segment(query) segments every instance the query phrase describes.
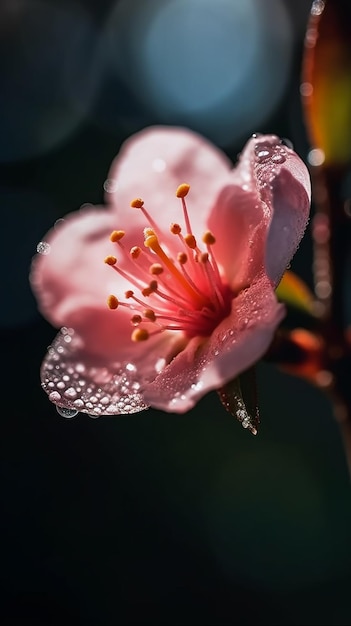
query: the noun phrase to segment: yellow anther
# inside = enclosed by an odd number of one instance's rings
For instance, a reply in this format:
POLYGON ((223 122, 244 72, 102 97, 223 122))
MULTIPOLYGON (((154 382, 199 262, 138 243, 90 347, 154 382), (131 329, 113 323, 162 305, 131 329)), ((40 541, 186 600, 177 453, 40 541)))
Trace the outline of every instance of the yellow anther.
POLYGON ((130 250, 130 254, 133 259, 137 259, 140 255, 142 251, 140 247, 138 246, 133 246, 130 250))
POLYGON ((184 252, 179 252, 177 256, 177 261, 182 265, 183 265, 187 262, 188 258, 186 253, 184 252))
POLYGON ((142 317, 140 315, 136 314, 134 315, 133 315, 131 319, 131 323, 134 325, 137 325, 141 323, 142 319, 142 317))
POLYGON ((190 189, 190 185, 185 183, 179 185, 176 192, 176 196, 179 198, 184 198, 188 193, 190 189))
POLYGON ((145 247, 149 247, 150 248, 156 252, 155 248, 157 247, 158 249, 159 245, 159 244, 157 236, 153 230, 151 229, 145 229, 144 233, 145 237, 144 243, 145 247))
POLYGON ((159 275, 163 273, 164 271, 164 269, 162 265, 158 263, 155 263, 151 265, 149 269, 150 274, 155 275, 159 275))
POLYGON ((205 252, 198 255, 198 261, 202 263, 206 263, 208 261, 209 257, 208 253, 206 252, 205 252))
POLYGON ((110 234, 110 238, 111 242, 117 242, 121 240, 124 236, 125 235, 125 231, 121 230, 115 230, 110 234))
POLYGON ((117 262, 117 260, 115 256, 109 255, 104 260, 105 263, 111 266, 115 265, 117 262))
POLYGON ((154 292, 157 291, 158 287, 158 284, 156 280, 152 280, 151 282, 150 280, 149 287, 153 293, 154 292))
POLYGON ((196 240, 193 234, 188 234, 186 236, 185 234, 184 240, 187 246, 191 249, 195 249, 197 244, 196 245, 196 240))
POLYGON ((144 317, 148 319, 149 321, 154 322, 156 321, 156 317, 155 312, 151 309, 146 309, 143 313, 144 317))
POLYGON ((149 337, 149 333, 146 329, 138 328, 134 330, 131 336, 132 341, 137 342, 144 341, 148 339, 149 337))
POLYGON ((170 232, 173 234, 177 235, 181 233, 181 226, 177 223, 172 223, 170 226, 170 232))
MULTIPOLYGON (((155 233, 152 229, 144 229, 145 238, 144 245, 152 250, 160 259, 177 281, 178 281, 191 297, 200 307, 204 305, 205 301, 204 297, 198 294, 190 284, 183 274, 178 270, 172 260, 162 248, 155 233)), ((145 295, 150 295, 147 291, 145 295)), ((190 235, 188 236, 192 237, 194 236, 190 235)))
POLYGON ((135 198, 130 202, 130 206, 133 208, 142 208, 144 204, 144 201, 140 198, 135 198))
POLYGON ((127 290, 125 293, 125 297, 128 299, 134 296, 134 292, 131 290, 127 290))
POLYGON ((153 291, 153 290, 149 288, 151 287, 146 287, 142 289, 141 292, 144 297, 149 297, 153 291))
POLYGON ((211 231, 207 231, 203 234, 202 241, 207 245, 213 245, 216 241, 216 240, 212 232, 211 231))
POLYGON ((117 309, 119 304, 118 298, 114 295, 112 294, 108 296, 107 301, 108 308, 112 310, 117 309))

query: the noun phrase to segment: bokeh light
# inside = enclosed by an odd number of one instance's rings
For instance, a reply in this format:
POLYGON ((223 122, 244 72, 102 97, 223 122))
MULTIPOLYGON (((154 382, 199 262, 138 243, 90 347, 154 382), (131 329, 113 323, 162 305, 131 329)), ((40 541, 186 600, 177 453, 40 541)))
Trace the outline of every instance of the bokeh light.
POLYGON ((106 30, 107 54, 116 79, 123 82, 144 111, 144 116, 151 122, 188 126, 202 133, 220 145, 225 147, 259 129, 280 101, 289 76, 292 48, 291 24, 284 5, 277 0, 266 0, 265 4, 257 0, 152 0, 148 2, 122 0, 116 4, 107 21, 106 30))
POLYGON ((0 103, 0 161, 9 162, 39 156, 57 146, 75 131, 91 109, 99 84, 99 78, 96 53, 97 47, 97 36, 92 22, 87 12, 79 5, 54 5, 41 0, 3 0, 0 6, 0 75, 1 90, 0 103))

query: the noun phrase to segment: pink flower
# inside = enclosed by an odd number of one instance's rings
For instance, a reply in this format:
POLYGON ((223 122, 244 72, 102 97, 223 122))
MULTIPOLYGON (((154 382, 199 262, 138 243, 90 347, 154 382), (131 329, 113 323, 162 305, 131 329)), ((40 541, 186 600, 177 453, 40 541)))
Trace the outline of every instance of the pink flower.
POLYGON ((275 136, 254 136, 247 143, 234 170, 224 154, 200 136, 185 129, 154 127, 140 132, 125 143, 111 168, 109 179, 108 208, 90 207, 68 215, 61 226, 49 232, 44 240, 50 245, 50 253, 36 256, 33 263, 31 280, 42 314, 55 326, 64 326, 49 349, 41 370, 42 386, 57 406, 98 415, 137 412, 150 406, 172 412, 185 412, 210 390, 219 389, 263 356, 285 311, 277 301, 274 290, 297 248, 307 223, 310 203, 310 181, 307 169, 298 156, 275 136))

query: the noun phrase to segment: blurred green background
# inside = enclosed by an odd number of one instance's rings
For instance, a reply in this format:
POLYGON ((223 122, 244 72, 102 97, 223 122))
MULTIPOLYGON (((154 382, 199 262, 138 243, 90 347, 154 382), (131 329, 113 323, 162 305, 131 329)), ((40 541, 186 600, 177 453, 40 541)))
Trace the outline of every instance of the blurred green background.
MULTIPOLYGON (((272 132, 289 139, 305 161, 309 149, 301 112, 299 85, 303 40, 311 3, 307 0, 16 0, 2 0, 0 7, 0 161, 2 304, 0 312, 2 359, 2 502, 1 615, 4 625, 79 625, 86 626, 184 624, 350 625, 351 621, 350 484, 338 431, 327 399, 319 391, 263 362, 258 367, 258 387, 262 429, 256 438, 246 431, 222 408, 215 392, 206 397, 188 414, 175 416, 151 410, 135 415, 94 420, 82 415, 70 421, 59 416, 40 388, 39 371, 41 360, 56 331, 38 314, 28 283, 29 265, 37 244, 55 221, 86 203, 103 203, 109 166, 126 136, 150 124, 182 124, 204 133, 234 160, 252 132, 272 132)), ((311 285, 311 240, 308 232, 291 267, 311 285)))

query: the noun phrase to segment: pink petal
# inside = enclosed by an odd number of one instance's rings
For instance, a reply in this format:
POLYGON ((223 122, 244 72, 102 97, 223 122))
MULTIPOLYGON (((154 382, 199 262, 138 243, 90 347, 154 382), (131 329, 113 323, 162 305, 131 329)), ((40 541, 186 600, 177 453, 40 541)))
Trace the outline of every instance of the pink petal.
POLYGON ((112 182, 113 193, 107 193, 106 201, 112 202, 121 220, 120 228, 142 229, 147 225, 140 211, 129 209, 130 201, 138 196, 144 199, 145 206, 155 219, 160 229, 168 232, 170 222, 182 222, 182 210, 180 201, 175 195, 178 186, 185 182, 192 186, 188 199, 188 207, 193 229, 200 234, 204 229, 208 212, 221 186, 223 177, 227 175, 233 165, 222 152, 201 136, 189 130, 169 127, 150 127, 138 133, 126 141, 112 164, 108 177, 112 182))
POLYGON ((112 214, 102 208, 95 207, 78 211, 67 216, 60 227, 50 230, 44 238, 50 247, 50 253, 46 255, 36 255, 33 262, 30 276, 31 284, 39 303, 40 310, 51 323, 57 326, 64 325, 69 325, 68 317, 74 312, 79 313, 80 307, 83 302, 87 305, 94 306, 99 303, 103 306, 109 293, 108 284, 110 275, 106 266, 103 261, 106 256, 113 253, 114 249, 108 238, 115 225, 115 220, 112 214))
POLYGON ((100 356, 91 352, 90 337, 86 340, 72 329, 63 327, 50 347, 42 365, 41 372, 42 385, 52 402, 58 406, 97 416, 139 412, 147 407, 143 397, 143 390, 158 374, 180 349, 179 338, 160 337, 149 339, 142 349, 129 350, 128 358, 123 359, 120 350, 115 348, 116 358, 110 358, 104 354, 100 356))
POLYGON ((223 267, 231 286, 238 287, 250 283, 253 279, 264 267, 273 284, 277 284, 296 250, 305 230, 308 219, 311 193, 309 173, 304 163, 291 149, 282 145, 278 137, 272 136, 252 137, 244 148, 237 166, 233 171, 231 179, 221 190, 209 216, 208 225, 217 238, 216 257, 223 267))
MULTIPOLYGON (((62 226, 49 232, 46 237, 51 252, 47 255, 37 255, 33 263, 31 274, 32 287, 37 297, 40 309, 47 319, 55 326, 68 326, 74 328, 77 333, 86 339, 85 351, 90 355, 103 355, 106 359, 117 358, 127 361, 132 352, 136 360, 143 357, 143 353, 154 350, 165 356, 173 349, 168 332, 149 339, 147 344, 132 342, 131 337, 132 328, 130 323, 131 311, 124 307, 111 311, 107 306, 107 297, 112 293, 123 296, 124 292, 132 286, 103 261, 108 254, 124 257, 116 252, 116 244, 110 243, 109 236, 115 225, 115 215, 102 209, 86 209, 67 216, 62 226)), ((152 357, 153 361, 157 360, 157 355, 152 357)))
POLYGON ((246 290, 242 292, 233 300, 232 313, 215 330, 209 339, 203 342, 198 338, 194 338, 183 351, 178 354, 173 360, 145 390, 143 396, 146 403, 156 408, 171 412, 186 412, 196 404, 198 400, 211 390, 218 389, 241 373, 261 358, 269 346, 275 330, 285 313, 284 307, 278 303, 268 279, 263 275, 246 290))

